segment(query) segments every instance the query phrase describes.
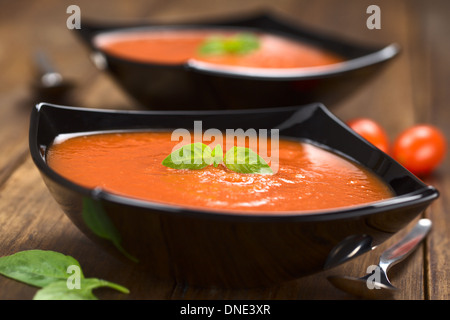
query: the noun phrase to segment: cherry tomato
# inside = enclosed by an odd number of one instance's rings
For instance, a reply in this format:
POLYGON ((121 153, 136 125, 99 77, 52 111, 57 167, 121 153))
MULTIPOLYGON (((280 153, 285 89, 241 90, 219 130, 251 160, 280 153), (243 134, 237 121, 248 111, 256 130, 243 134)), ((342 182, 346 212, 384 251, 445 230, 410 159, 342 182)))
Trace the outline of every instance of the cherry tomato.
POLYGON ((357 133, 378 148, 387 154, 389 151, 390 145, 388 136, 384 129, 380 125, 374 121, 370 119, 366 118, 357 118, 347 122, 347 125, 357 133))
POLYGON ((398 136, 393 145, 393 157, 406 168, 417 176, 425 176, 429 174, 440 164, 444 157, 446 152, 446 139, 439 129, 430 125, 416 125, 404 131, 398 136))

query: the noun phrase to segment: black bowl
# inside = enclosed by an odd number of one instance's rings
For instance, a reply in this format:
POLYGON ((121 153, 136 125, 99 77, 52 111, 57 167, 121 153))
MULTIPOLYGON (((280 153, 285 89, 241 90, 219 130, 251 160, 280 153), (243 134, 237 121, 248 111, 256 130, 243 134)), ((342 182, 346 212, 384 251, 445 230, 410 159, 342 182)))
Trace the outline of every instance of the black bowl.
POLYGON ((198 111, 108 111, 59 106, 42 103, 32 111, 29 141, 31 155, 52 195, 75 225, 96 243, 125 260, 141 265, 149 274, 162 278, 202 286, 237 287, 269 286, 330 268, 370 250, 404 227, 423 211, 438 195, 438 191, 425 184, 391 158, 356 134, 319 103, 298 107, 272 108, 249 110, 198 111), (46 151, 59 134, 96 131, 186 128, 192 130, 194 120, 202 120, 203 129, 279 129, 280 136, 306 140, 332 150, 369 168, 391 187, 396 196, 390 199, 366 205, 308 213, 241 214, 190 209, 137 200, 113 194, 100 189, 87 189, 64 178, 52 170, 46 163, 46 151))
POLYGON ((90 50, 92 59, 97 67, 108 72, 121 87, 145 107, 153 109, 238 109, 273 107, 296 105, 320 101, 326 104, 336 103, 360 86, 382 69, 383 65, 398 54, 399 48, 396 44, 380 47, 370 47, 351 43, 309 30, 269 14, 262 14, 223 21, 169 25, 131 25, 123 26, 101 25, 91 22, 84 22, 78 34, 90 50), (248 72, 238 69, 225 70, 219 67, 192 62, 176 65, 136 62, 109 54, 96 46, 96 37, 118 32, 132 32, 138 30, 165 29, 179 29, 249 28, 270 33, 285 35, 295 40, 309 43, 342 56, 345 62, 326 67, 294 69, 275 73, 271 71, 248 72))

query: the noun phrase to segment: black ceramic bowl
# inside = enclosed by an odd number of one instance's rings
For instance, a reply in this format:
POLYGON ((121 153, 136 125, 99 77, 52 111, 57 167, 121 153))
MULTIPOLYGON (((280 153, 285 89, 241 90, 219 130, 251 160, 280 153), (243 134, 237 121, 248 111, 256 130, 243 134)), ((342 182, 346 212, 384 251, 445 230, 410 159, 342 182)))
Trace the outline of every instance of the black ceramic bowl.
POLYGON ((145 107, 153 109, 230 109, 274 107, 304 104, 319 101, 329 105, 338 101, 363 84, 381 69, 384 64, 398 54, 399 48, 396 44, 380 47, 369 47, 351 43, 302 28, 287 21, 267 14, 263 14, 224 21, 207 22, 195 24, 112 26, 99 25, 91 22, 84 22, 82 28, 78 30, 81 38, 88 47, 94 62, 97 67, 108 72, 121 87, 145 107), (324 68, 320 67, 295 69, 275 73, 270 71, 248 72, 241 68, 227 70, 217 67, 191 62, 175 65, 136 62, 115 56, 101 50, 96 44, 98 38, 113 33, 133 32, 139 30, 170 29, 190 29, 232 28, 257 30, 287 36, 297 41, 306 42, 342 56, 346 61, 324 68))
POLYGON ((249 110, 197 111, 104 111, 52 105, 41 103, 32 111, 29 141, 31 155, 52 195, 75 225, 96 243, 125 260, 141 265, 151 275, 202 286, 237 287, 269 286, 333 267, 379 244, 401 229, 422 212, 439 195, 436 189, 426 185, 391 158, 358 136, 319 103, 298 107, 272 108, 249 110), (241 214, 189 209, 136 200, 96 189, 88 189, 69 181, 56 173, 46 164, 46 152, 58 134, 97 131, 187 128, 192 130, 194 120, 202 120, 203 129, 279 129, 280 136, 306 140, 332 150, 362 164, 377 174, 395 193, 395 197, 381 202, 361 206, 307 213, 241 214))

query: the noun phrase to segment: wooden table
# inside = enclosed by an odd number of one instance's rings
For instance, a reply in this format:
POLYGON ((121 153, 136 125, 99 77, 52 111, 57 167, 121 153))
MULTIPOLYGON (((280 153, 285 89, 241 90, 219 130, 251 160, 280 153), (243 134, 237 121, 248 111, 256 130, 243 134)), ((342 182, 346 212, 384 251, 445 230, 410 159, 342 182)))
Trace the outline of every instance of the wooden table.
MULTIPOLYGON (((146 274, 135 272, 101 250, 76 229, 51 197, 29 155, 28 148, 28 129, 29 111, 40 98, 33 94, 31 84, 34 77, 32 58, 33 50, 40 48, 45 49, 64 76, 74 81, 76 86, 67 97, 70 104, 93 108, 139 108, 136 104, 122 92, 108 76, 99 72, 89 60, 85 49, 66 26, 68 2, 52 0, 36 1, 0 1, 0 257, 28 249, 47 249, 65 253, 78 259, 86 275, 102 278, 122 284, 130 289, 131 293, 126 295, 110 290, 98 290, 99 299, 280 299, 291 300, 314 299, 354 299, 334 288, 325 278, 331 274, 363 275, 369 265, 377 263, 380 252, 398 238, 404 230, 370 253, 349 262, 335 269, 270 288, 249 290, 227 290, 194 288, 150 279, 146 274)), ((447 87, 450 80, 450 42, 448 42, 450 2, 446 0, 421 1, 417 0, 374 1, 360 0, 334 1, 328 0, 228 1, 152 1, 146 0, 120 1, 71 1, 81 8, 81 19, 98 19, 105 22, 119 20, 123 22, 138 20, 169 22, 189 21, 268 8, 305 25, 328 33, 371 44, 400 43, 402 54, 368 84, 341 102, 329 106, 343 121, 358 116, 371 117, 387 128, 391 138, 410 125, 421 122, 431 123, 441 127, 450 142, 450 92, 447 87), (376 3, 381 9, 381 30, 370 30, 366 27, 367 7, 376 3)), ((394 284, 403 290, 394 298, 408 300, 447 300, 450 296, 449 284, 450 278, 450 215, 447 211, 450 198, 450 183, 449 156, 444 163, 426 182, 440 189, 441 196, 423 215, 432 219, 434 223, 432 232, 425 242, 405 261, 391 270, 390 275, 394 284)), ((0 276, 0 299, 31 299, 37 289, 0 276)))

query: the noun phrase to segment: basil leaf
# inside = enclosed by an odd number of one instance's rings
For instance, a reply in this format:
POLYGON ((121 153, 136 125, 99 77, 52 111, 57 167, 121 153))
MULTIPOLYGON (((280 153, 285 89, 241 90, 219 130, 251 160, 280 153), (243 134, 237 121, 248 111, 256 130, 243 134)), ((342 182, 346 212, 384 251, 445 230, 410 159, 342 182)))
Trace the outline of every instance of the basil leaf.
POLYGON ((273 171, 263 158, 249 148, 239 147, 234 147, 227 151, 224 160, 222 147, 218 144, 213 150, 208 146, 202 143, 193 143, 195 144, 186 145, 178 149, 173 152, 163 160, 162 164, 168 167, 176 169, 201 169, 211 164, 212 164, 216 167, 223 161, 224 163, 229 169, 239 173, 264 174, 273 174, 273 171))
POLYGON ((162 165, 175 169, 201 169, 211 164, 211 151, 210 147, 202 143, 195 143, 191 144, 185 145, 178 149, 174 151, 162 161, 162 165))
POLYGON ((116 290, 123 293, 128 294, 129 290, 123 286, 107 281, 95 278, 89 278, 85 279, 82 279, 80 283, 80 288, 69 289, 66 282, 61 280, 51 283, 38 291, 33 298, 33 300, 98 300, 98 298, 93 294, 92 290, 102 287, 108 287, 116 290))
POLYGON ((205 55, 212 55, 235 54, 246 54, 259 48, 260 44, 257 36, 251 33, 239 33, 232 36, 227 37, 218 35, 212 36, 206 39, 202 44, 199 49, 200 54, 205 55))
MULTIPOLYGON (((67 273, 67 268, 72 265, 80 267, 78 261, 71 257, 57 252, 41 250, 30 250, 26 251, 22 251, 8 256, 0 257, 0 273, 5 276, 25 283, 31 285, 39 287, 43 287, 55 281, 66 279, 71 275, 67 273)), ((81 278, 85 277, 81 274, 81 278)))
POLYGON ((226 51, 232 53, 245 54, 250 52, 259 48, 259 42, 258 37, 250 33, 242 33, 228 39, 224 42, 224 46, 226 51))
POLYGON ((213 167, 218 167, 218 166, 223 160, 223 150, 220 144, 217 144, 215 148, 213 149, 211 153, 212 163, 215 166, 213 167))
POLYGON ((122 240, 120 235, 118 231, 104 210, 101 204, 89 198, 85 197, 82 202, 83 206, 82 213, 82 217, 84 221, 91 231, 97 236, 107 240, 111 241, 114 246, 123 254, 128 258, 134 262, 138 262, 138 259, 133 256, 126 251, 122 246, 122 240))
POLYGON ((273 171, 263 158, 249 148, 235 146, 226 152, 224 162, 227 168, 234 171, 239 173, 254 174, 273 174, 273 171))
POLYGON ((199 48, 199 53, 202 55, 220 55, 225 53, 225 51, 223 45, 223 37, 219 36, 211 36, 205 40, 199 48))

